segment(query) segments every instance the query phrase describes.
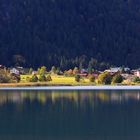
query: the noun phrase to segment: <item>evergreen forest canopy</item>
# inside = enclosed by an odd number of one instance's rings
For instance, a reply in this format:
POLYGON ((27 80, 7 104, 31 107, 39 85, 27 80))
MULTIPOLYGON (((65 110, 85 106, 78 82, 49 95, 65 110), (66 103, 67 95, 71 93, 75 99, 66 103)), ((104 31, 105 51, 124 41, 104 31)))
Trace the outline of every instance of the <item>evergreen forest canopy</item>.
POLYGON ((122 66, 123 65, 135 68, 139 67, 140 63, 140 0, 0 0, 0 63, 9 66, 13 65, 16 63, 20 63, 25 66, 30 67, 38 67, 42 65, 49 67, 53 65, 66 69, 77 66, 86 66, 98 64, 101 68, 110 65, 122 66))

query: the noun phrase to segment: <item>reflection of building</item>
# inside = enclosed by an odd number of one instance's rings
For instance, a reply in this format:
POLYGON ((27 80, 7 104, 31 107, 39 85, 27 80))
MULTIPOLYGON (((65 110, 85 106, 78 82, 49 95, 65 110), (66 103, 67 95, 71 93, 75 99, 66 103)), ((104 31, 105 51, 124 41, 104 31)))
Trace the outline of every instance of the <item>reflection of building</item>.
POLYGON ((78 101, 78 94, 73 91, 69 91, 65 92, 53 92, 51 93, 52 101, 56 102, 55 101, 55 100, 65 98, 72 100, 76 101, 74 102, 78 101))
POLYGON ((134 100, 139 100, 140 98, 140 93, 138 92, 134 93, 125 93, 123 94, 123 98, 125 98, 125 100, 133 99, 134 100))
POLYGON ((115 93, 111 94, 111 99, 110 97, 111 101, 119 101, 120 99, 120 95, 118 94, 113 94, 115 93))

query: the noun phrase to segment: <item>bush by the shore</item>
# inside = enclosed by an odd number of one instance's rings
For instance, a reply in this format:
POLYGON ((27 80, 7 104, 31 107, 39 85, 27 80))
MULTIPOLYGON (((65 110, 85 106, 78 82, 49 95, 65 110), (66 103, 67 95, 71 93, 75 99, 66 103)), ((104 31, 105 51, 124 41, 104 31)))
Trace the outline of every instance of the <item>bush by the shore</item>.
POLYGON ((36 74, 35 74, 28 80, 31 82, 38 82, 38 78, 36 74))
POLYGON ((140 83, 140 78, 139 77, 135 77, 133 80, 134 83, 140 83))
POLYGON ((49 74, 46 78, 46 81, 52 81, 52 79, 50 75, 49 74))
POLYGON ((81 76, 79 75, 75 75, 75 80, 76 82, 80 82, 81 76))
POLYGON ((89 81, 91 82, 95 82, 95 78, 96 80, 95 76, 91 75, 90 77, 89 75, 89 81))
POLYGON ((39 80, 40 82, 44 82, 47 81, 46 76, 43 74, 39 75, 38 81, 39 80))
POLYGON ((115 75, 112 79, 112 84, 122 83, 123 81, 123 77, 119 74, 115 75))
POLYGON ((112 76, 107 72, 103 72, 105 73, 100 74, 98 78, 98 84, 108 85, 111 84, 112 78, 112 76))

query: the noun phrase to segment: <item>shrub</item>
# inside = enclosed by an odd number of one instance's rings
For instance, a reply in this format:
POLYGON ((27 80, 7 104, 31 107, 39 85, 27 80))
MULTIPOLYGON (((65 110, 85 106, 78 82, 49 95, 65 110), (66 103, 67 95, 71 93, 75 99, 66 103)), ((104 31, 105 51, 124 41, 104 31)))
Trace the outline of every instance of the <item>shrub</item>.
POLYGON ((139 77, 135 77, 133 80, 133 82, 138 83, 140 83, 140 78, 139 77))
POLYGON ((95 78, 92 74, 92 76, 89 76, 89 81, 91 82, 95 82, 95 78))
POLYGON ((103 84, 108 85, 106 84, 111 84, 112 77, 111 76, 108 72, 103 72, 105 73, 100 74, 98 78, 98 82, 99 84, 103 84))
POLYGON ((122 83, 123 79, 123 77, 119 74, 118 74, 114 76, 112 80, 113 85, 115 83, 122 83))
POLYGON ((81 76, 80 75, 76 75, 75 77, 75 81, 78 82, 80 82, 81 76))
POLYGON ((10 83, 12 79, 11 78, 10 74, 6 72, 8 71, 5 70, 0 70, 0 83, 10 83))
POLYGON ((19 83, 21 79, 20 76, 21 75, 17 75, 14 74, 10 75, 11 79, 11 82, 15 82, 19 83))
POLYGON ((36 74, 35 74, 30 78, 30 82, 38 82, 38 78, 36 74))
POLYGON ((10 77, 8 76, 0 75, 0 83, 10 83, 11 81, 10 77))
POLYGON ((42 73, 39 77, 39 81, 42 82, 43 82, 47 81, 46 76, 43 74, 42 73))
POLYGON ((46 78, 46 81, 52 81, 52 79, 50 75, 49 74, 46 78))

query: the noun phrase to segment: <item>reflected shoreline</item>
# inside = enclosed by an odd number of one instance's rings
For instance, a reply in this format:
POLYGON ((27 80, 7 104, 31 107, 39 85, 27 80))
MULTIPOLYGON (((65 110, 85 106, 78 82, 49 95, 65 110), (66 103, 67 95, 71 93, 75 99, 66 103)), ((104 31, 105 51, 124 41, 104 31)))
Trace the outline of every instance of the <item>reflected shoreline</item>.
POLYGON ((46 104, 49 100, 50 101, 53 103, 57 102, 58 101, 64 104, 64 100, 66 100, 72 102, 73 102, 78 105, 79 104, 83 105, 87 102, 92 105, 93 104, 95 105, 99 103, 121 103, 131 101, 136 101, 140 102, 140 91, 131 91, 129 90, 125 91, 109 90, 111 91, 105 90, 100 90, 102 91, 96 90, 92 91, 94 90, 89 91, 89 90, 80 91, 76 90, 68 91, 62 90, 64 91, 59 91, 54 90, 44 91, 22 91, 16 90, 18 91, 9 91, 5 90, 7 91, 0 91, 0 105, 6 104, 6 103, 10 102, 16 104, 24 104, 24 100, 25 101, 29 100, 30 102, 37 101, 42 104, 46 104))

